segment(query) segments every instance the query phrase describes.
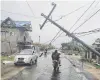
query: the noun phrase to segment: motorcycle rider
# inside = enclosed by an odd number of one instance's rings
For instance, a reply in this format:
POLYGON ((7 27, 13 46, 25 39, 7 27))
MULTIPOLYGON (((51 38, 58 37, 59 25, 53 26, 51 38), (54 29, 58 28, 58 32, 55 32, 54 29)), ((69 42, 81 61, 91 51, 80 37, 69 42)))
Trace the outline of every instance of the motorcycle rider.
POLYGON ((56 60, 59 61, 59 64, 61 67, 60 62, 60 52, 59 54, 57 50, 55 50, 52 54, 52 60, 56 60))
POLYGON ((46 48, 44 52, 46 56, 47 53, 47 49, 46 48))

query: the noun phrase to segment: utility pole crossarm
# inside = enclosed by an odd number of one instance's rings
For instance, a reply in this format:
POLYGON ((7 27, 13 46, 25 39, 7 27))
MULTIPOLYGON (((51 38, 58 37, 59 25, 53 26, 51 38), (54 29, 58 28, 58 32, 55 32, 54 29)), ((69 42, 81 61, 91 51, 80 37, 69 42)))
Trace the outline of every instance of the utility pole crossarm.
MULTIPOLYGON (((56 6, 56 4, 54 3, 51 4, 54 6, 47 17, 49 18, 52 13, 54 10, 56 6)), ((42 29, 45 24, 46 23, 48 19, 46 17, 46 19, 42 25, 40 25, 40 29, 42 29)), ((42 14, 41 13, 41 15, 42 15, 42 14)))
POLYGON ((43 14, 40 15, 43 16, 45 18, 47 19, 45 20, 48 20, 59 28, 63 31, 68 35, 70 36, 79 42, 90 50, 100 57, 100 53, 94 49, 93 49, 89 46, 86 44, 81 40, 75 36, 65 29, 58 24, 52 20, 48 18, 49 17, 43 14))

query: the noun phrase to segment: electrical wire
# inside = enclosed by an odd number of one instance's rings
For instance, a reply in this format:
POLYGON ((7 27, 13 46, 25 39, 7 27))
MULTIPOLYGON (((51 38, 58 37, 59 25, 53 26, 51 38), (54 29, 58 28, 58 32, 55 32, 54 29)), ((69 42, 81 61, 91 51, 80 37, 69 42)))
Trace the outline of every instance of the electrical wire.
POLYGON ((45 44, 49 42, 50 45, 51 43, 61 31, 60 29, 55 36, 54 35, 53 39, 49 40, 43 43, 45 44))
POLYGON ((85 4, 85 5, 78 8, 72 11, 67 14, 63 15, 59 18, 53 21, 59 21, 59 20, 64 18, 77 11, 81 9, 82 8, 83 8, 89 4, 85 4))
POLYGON ((49 44, 51 44, 53 41, 61 31, 61 28, 54 37, 49 44))
POLYGON ((27 15, 19 13, 15 13, 4 10, 1 10, 1 11, 13 14, 24 16, 29 17, 35 17, 33 16, 27 15))
MULTIPOLYGON (((53 21, 58 21, 63 18, 70 15, 71 14, 79 10, 87 5, 87 4, 83 6, 82 6, 71 12, 67 14, 60 17, 59 19, 53 21)), ((57 38, 56 39, 60 36, 61 36, 61 35, 63 32, 56 38, 54 35, 54 37, 51 41, 50 39, 51 42, 49 43, 56 41, 53 39, 57 38)), ((57 32, 60 33, 60 31, 57 32)), ((57 33, 56 37, 58 35, 57 33)), ((47 40, 46 44, 48 42, 47 40)))
MULTIPOLYGON (((89 3, 87 4, 85 4, 85 5, 78 8, 64 15, 63 15, 59 18, 53 21, 55 21, 55 22, 60 20, 66 17, 79 10, 82 8, 83 8, 89 4, 91 4, 89 3)), ((47 22, 49 22, 48 20, 47 22)))
MULTIPOLYGON (((85 7, 85 5, 81 7, 67 14, 60 17, 59 19, 53 21, 57 21, 63 18, 64 17, 65 17, 79 10, 84 7, 85 7)), ((84 14, 88 11, 95 1, 92 2, 92 3, 88 8, 81 16, 75 23, 72 27, 82 18, 84 14)), ((59 33, 60 33, 59 30, 57 34, 51 41, 50 39, 51 42, 49 43, 53 42, 62 35, 63 31, 61 34, 59 34, 59 35, 56 39, 56 37, 58 34, 59 33)))
MULTIPOLYGON (((94 29, 86 32, 80 32, 80 33, 73 33, 74 35, 80 35, 80 36, 77 37, 81 37, 81 36, 84 36, 89 34, 97 33, 100 32, 100 28, 94 29), (85 34, 88 33, 88 34, 85 34), (82 35, 81 35, 82 34, 82 35)), ((56 38, 53 42, 57 40, 57 38, 59 38, 61 36, 62 33, 56 38)), ((62 37, 65 37, 65 36, 62 36, 62 37)))
POLYGON ((99 0, 95 6, 96 7, 100 2, 99 0))
MULTIPOLYGON (((77 28, 77 29, 75 29, 72 33, 84 24, 86 22, 91 18, 98 12, 100 11, 100 8, 97 12, 96 10, 96 13, 95 13, 89 18, 85 21, 78 27, 77 28)), ((56 39, 60 37, 63 33, 63 32, 60 34, 59 35, 56 39)), ((54 41, 55 41, 55 40, 54 39, 54 41)))
POLYGON ((75 29, 72 33, 76 31, 78 29, 89 20, 100 11, 100 9, 99 9, 93 14, 91 15, 93 16, 91 16, 81 24, 75 29))
MULTIPOLYGON (((85 14, 91 7, 94 3, 96 1, 94 0, 86 10, 79 18, 69 30, 70 31, 77 23, 85 14)), ((70 13, 66 15, 66 16, 72 13, 73 12, 77 11, 78 10, 83 7, 85 6, 83 6, 79 8, 74 11, 73 11, 70 13)), ((60 37, 63 33, 63 32, 56 38, 56 39, 60 37)), ((62 19, 62 17, 59 19, 55 21, 57 21, 61 19, 62 19)), ((55 41, 54 39, 53 43, 55 41)), ((63 17, 65 17, 64 15, 63 17)))
MULTIPOLYGON (((73 33, 75 35, 78 37, 79 37, 91 34, 100 32, 100 28, 96 28, 98 29, 95 29, 85 32, 73 33)), ((45 44, 51 41, 50 39, 49 41, 47 41, 43 44, 45 44)), ((60 36, 61 37, 65 37, 66 35, 62 36, 60 36)), ((56 41, 56 39, 54 40, 51 42, 56 41)), ((58 35, 57 39, 59 37, 59 36, 58 35)), ((60 35, 61 35, 61 34, 60 33, 60 35)))
MULTIPOLYGON (((98 10, 91 16, 85 21, 78 27, 72 32, 72 33, 78 29, 79 28, 90 19, 97 13, 100 11, 100 9, 98 10)), ((53 42, 63 34, 63 32, 53 41, 53 42)))
POLYGON ((94 0, 86 10, 85 12, 84 10, 84 12, 77 20, 72 26, 69 30, 70 31, 78 22, 85 14, 92 6, 94 4, 95 0, 94 0))
POLYGON ((76 37, 80 37, 88 35, 95 33, 96 33, 100 32, 100 31, 96 32, 95 32, 82 35, 76 37))
POLYGON ((34 13, 30 5, 27 0, 26 1, 26 2, 28 6, 29 7, 31 12, 35 18, 39 18, 37 17, 35 17, 34 13))
POLYGON ((75 35, 80 35, 88 33, 99 32, 100 32, 100 28, 96 28, 98 29, 95 29, 85 32, 73 33, 75 35))
POLYGON ((9 11, 3 10, 0 11, 6 12, 12 14, 19 15, 32 18, 34 17, 34 19, 39 19, 43 17, 36 17, 29 15, 27 15, 19 13, 14 13, 9 11))

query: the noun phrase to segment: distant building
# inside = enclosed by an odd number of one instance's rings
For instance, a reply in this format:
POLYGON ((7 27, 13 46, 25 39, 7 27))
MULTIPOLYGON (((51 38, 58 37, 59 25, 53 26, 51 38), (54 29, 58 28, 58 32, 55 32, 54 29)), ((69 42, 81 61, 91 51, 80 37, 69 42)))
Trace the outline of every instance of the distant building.
MULTIPOLYGON (((93 45, 94 49, 98 51, 100 54, 100 38, 96 39, 96 40, 93 45)), ((94 54, 92 54, 92 58, 96 59, 96 61, 99 65, 100 63, 100 57, 94 54)))
MULTIPOLYGON (((90 52, 87 52, 85 56, 86 58, 87 59, 92 60, 98 64, 100 64, 100 57, 98 56, 94 53, 89 51, 90 52)), ((98 38, 98 40, 97 38, 93 44, 92 43, 92 48, 93 48, 99 52, 100 54, 100 38, 98 38)))
POLYGON ((31 31, 32 31, 31 22, 29 21, 14 21, 10 18, 8 16, 8 18, 1 22, 1 52, 12 53, 16 52, 18 50, 23 49, 23 45, 26 43, 31 43, 32 42, 31 37, 30 37, 28 32, 31 31))

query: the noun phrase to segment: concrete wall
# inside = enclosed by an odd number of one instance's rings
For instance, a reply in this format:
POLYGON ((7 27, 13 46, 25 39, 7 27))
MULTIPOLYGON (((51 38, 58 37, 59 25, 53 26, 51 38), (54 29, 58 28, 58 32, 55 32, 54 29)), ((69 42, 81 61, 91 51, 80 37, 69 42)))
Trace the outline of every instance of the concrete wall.
POLYGON ((24 42, 24 37, 25 35, 27 41, 29 37, 28 32, 22 31, 18 30, 20 29, 12 28, 1 28, 2 31, 8 31, 6 32, 1 32, 1 41, 2 39, 1 46, 1 52, 4 52, 11 53, 11 51, 12 49, 12 52, 16 52, 18 50, 17 47, 17 42, 24 42), (10 41, 10 45, 9 47, 9 43, 10 41), (11 46, 11 49, 10 48, 11 46))

